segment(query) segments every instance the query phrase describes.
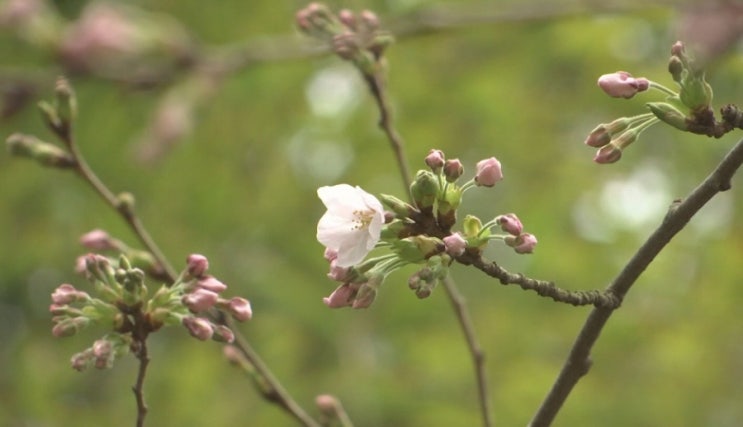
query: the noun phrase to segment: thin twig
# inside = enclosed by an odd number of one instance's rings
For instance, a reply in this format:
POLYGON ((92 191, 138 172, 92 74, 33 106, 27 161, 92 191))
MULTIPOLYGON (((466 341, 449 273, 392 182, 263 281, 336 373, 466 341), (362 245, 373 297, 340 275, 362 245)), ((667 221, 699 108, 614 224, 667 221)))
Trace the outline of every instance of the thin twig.
POLYGON ((559 288, 553 282, 533 279, 518 273, 511 273, 501 267, 494 261, 489 262, 483 259, 478 251, 474 253, 468 252, 456 258, 458 262, 468 265, 472 265, 492 277, 499 279, 501 284, 506 285, 515 284, 526 290, 531 290, 541 296, 551 298, 555 301, 570 304, 575 306, 592 305, 607 308, 618 308, 622 300, 610 290, 604 291, 597 290, 579 291, 573 291, 559 288))
POLYGON ((82 177, 84 181, 88 182, 94 189, 105 201, 110 206, 120 213, 126 222, 132 229, 137 237, 145 248, 152 254, 158 264, 163 270, 170 282, 174 281, 178 273, 176 273, 137 216, 134 211, 134 207, 130 204, 121 203, 117 197, 100 179, 89 166, 79 150, 75 139, 70 132, 63 141, 68 148, 76 163, 75 171, 82 177))
POLYGON ((485 361, 485 355, 477 339, 467 308, 466 301, 457 288, 453 280, 448 276, 443 282, 446 291, 466 340, 471 355, 476 378, 478 386, 478 394, 483 423, 483 427, 489 427, 493 425, 493 421, 491 413, 489 390, 488 391, 485 361))
POLYGON ((410 192, 411 179, 407 161, 403 149, 403 143, 402 139, 394 127, 393 120, 381 68, 377 67, 376 71, 370 74, 364 73, 364 76, 377 105, 380 114, 379 125, 387 137, 396 160, 403 184, 410 200, 412 200, 412 196, 410 192))
POLYGON ((261 377, 261 385, 258 390, 266 400, 276 404, 281 407, 303 425, 307 427, 318 427, 321 425, 307 414, 304 410, 288 393, 255 351, 244 336, 238 333, 231 319, 220 312, 216 320, 221 324, 226 326, 235 333, 235 340, 233 343, 241 352, 247 360, 261 377))
POLYGON ((148 408, 144 399, 143 388, 147 368, 150 361, 146 344, 146 340, 138 341, 138 350, 135 355, 139 362, 139 366, 137 378, 135 386, 131 387, 134 393, 137 406, 137 416, 136 427, 144 427, 144 421, 148 411, 148 408))
MULTIPOLYGON (((731 179, 743 162, 743 140, 740 140, 707 178, 682 201, 673 204, 661 224, 638 250, 619 274, 606 290, 622 300, 641 274, 665 246, 712 197, 731 188, 731 179)), ((614 308, 598 307, 591 311, 574 343, 558 377, 530 423, 530 427, 545 427, 550 425, 570 393, 581 377, 587 373, 591 365, 590 352, 606 323, 613 312, 614 308)))

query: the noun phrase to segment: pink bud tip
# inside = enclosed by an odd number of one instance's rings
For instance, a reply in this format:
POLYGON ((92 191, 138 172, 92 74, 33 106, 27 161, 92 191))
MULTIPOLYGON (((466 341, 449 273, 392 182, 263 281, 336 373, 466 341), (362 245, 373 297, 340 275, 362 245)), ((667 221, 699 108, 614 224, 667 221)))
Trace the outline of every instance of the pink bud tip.
POLYGON ((428 155, 426 156, 425 161, 426 165, 430 168, 437 174, 443 167, 445 163, 445 157, 443 151, 436 149, 431 149, 428 155))
POLYGON ((645 78, 634 78, 630 73, 622 71, 617 72, 600 76, 597 83, 604 92, 610 96, 615 97, 619 97, 627 99, 633 97, 636 93, 647 90, 649 86, 649 81, 645 78))
POLYGON ((620 160, 622 155, 622 150, 613 144, 611 143, 604 146, 597 151, 593 161, 600 164, 607 164, 614 163, 620 160))
POLYGON ((229 300, 227 305, 227 309, 234 318, 239 321, 244 321, 248 320, 252 318, 252 309, 250 303, 247 299, 239 297, 234 297, 229 300))
POLYGON ((330 296, 323 298, 323 302, 327 307, 332 308, 337 308, 350 306, 352 304, 352 300, 356 293, 356 290, 352 288, 349 284, 343 284, 337 288, 332 292, 330 296))
POLYGON ((87 233, 80 237, 80 242, 85 248, 96 251, 115 250, 116 246, 110 236, 105 230, 96 229, 87 233))
POLYGON ((446 252, 450 255, 455 257, 463 254, 465 250, 467 245, 466 241, 461 234, 457 232, 443 238, 443 241, 446 248, 446 252))
POLYGON ((194 291, 183 296, 182 302, 192 313, 200 313, 206 311, 215 305, 218 299, 218 293, 202 288, 196 288, 194 291))
POLYGON ((494 157, 493 157, 479 161, 476 166, 476 172, 475 181, 477 185, 489 187, 494 186, 496 182, 500 181, 503 177, 501 163, 494 157))
POLYGON ((203 341, 209 340, 213 334, 213 329, 211 323, 207 320, 199 317, 187 316, 182 319, 182 323, 193 337, 203 341))
POLYGON ((212 276, 205 276, 200 278, 197 282, 197 287, 205 289, 218 294, 222 292, 227 289, 227 285, 226 285, 217 279, 212 276))
POLYGON ((209 263, 207 258, 203 255, 199 254, 192 254, 187 257, 187 265, 188 273, 193 277, 199 278, 203 276, 209 267, 209 263))
POLYGON ((517 236, 521 234, 523 230, 523 226, 521 222, 515 214, 511 213, 509 214, 501 215, 496 218, 496 222, 498 223, 502 230, 512 235, 517 236))

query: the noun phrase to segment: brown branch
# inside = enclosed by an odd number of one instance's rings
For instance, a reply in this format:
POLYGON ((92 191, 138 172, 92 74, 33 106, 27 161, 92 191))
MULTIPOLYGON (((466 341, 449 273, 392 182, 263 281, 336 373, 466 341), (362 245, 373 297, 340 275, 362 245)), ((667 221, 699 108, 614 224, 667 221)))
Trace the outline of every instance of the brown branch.
POLYGON ((485 355, 477 339, 471 319, 468 312, 466 302, 464 298, 458 290, 453 280, 449 276, 443 280, 444 286, 468 345, 470 352, 478 386, 478 395, 482 418, 483 422, 483 426, 488 427, 494 425, 491 413, 490 398, 487 383, 487 379, 485 367, 485 355))
MULTIPOLYGON (((743 139, 734 146, 711 174, 684 200, 673 204, 661 224, 638 250, 606 290, 622 300, 641 274, 657 255, 703 206, 718 193, 731 188, 731 179, 743 162, 743 139)), ((570 393, 581 377, 587 373, 591 365, 590 352, 614 309, 605 307, 597 307, 592 310, 579 333, 561 370, 551 389, 530 423, 530 427, 545 427, 550 425, 570 393)))
POLYGON ((499 279, 501 284, 506 285, 515 284, 526 290, 532 290, 541 296, 551 298, 555 301, 570 304, 575 306, 592 305, 607 308, 618 308, 622 301, 611 290, 603 291, 598 290, 580 291, 572 291, 559 288, 553 282, 533 279, 517 273, 511 273, 498 265, 495 261, 489 262, 483 259, 479 252, 468 252, 456 258, 458 262, 468 265, 472 265, 492 277, 499 279))
POLYGON ((396 160, 397 164, 405 190, 408 195, 409 200, 413 200, 410 192, 411 180, 407 161, 403 149, 403 143, 402 139, 394 127, 392 114, 387 95, 386 86, 384 81, 383 72, 379 63, 375 72, 370 74, 364 73, 364 77, 375 100, 380 114, 379 125, 387 137, 396 160))
POLYGON ((145 378, 148 365, 150 361, 146 344, 146 340, 137 341, 137 350, 134 354, 139 361, 139 367, 136 382, 132 389, 135 396, 137 407, 137 416, 136 427, 144 427, 144 421, 148 411, 148 408, 144 399, 143 388, 145 378))

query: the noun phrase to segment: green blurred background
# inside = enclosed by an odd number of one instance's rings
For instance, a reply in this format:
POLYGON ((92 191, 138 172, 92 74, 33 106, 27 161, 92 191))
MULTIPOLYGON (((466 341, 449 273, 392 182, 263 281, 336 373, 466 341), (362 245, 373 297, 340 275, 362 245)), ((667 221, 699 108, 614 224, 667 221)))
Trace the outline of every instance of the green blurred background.
MULTIPOLYGON (((32 104, 51 96, 55 77, 66 70, 77 91, 80 108, 77 136, 88 161, 113 190, 133 192, 144 223, 178 269, 189 252, 208 255, 212 273, 253 302, 254 318, 240 328, 295 398, 316 415, 312 403, 319 392, 339 396, 357 426, 467 426, 480 424, 472 366, 452 310, 441 288, 427 300, 418 300, 405 284, 413 268, 390 276, 370 310, 328 310, 320 300, 334 289, 314 229, 324 209, 314 193, 318 186, 347 182, 372 192, 404 195, 391 152, 376 124, 377 113, 363 83, 350 65, 323 55, 253 62, 213 82, 205 82, 186 70, 148 88, 135 88, 98 73, 68 73, 50 44, 25 36, 6 16, 0 39, 0 74, 7 102, 22 81, 30 102, 0 121, 3 138, 17 130, 51 139, 32 104), (168 128, 151 124, 162 108, 176 108, 168 128), (158 145, 169 130, 183 137, 158 145)), ((329 1, 332 8, 371 9, 394 28, 410 31, 410 25, 429 25, 427 31, 411 32, 388 50, 389 85, 394 111, 413 171, 432 147, 463 160, 468 178, 477 160, 494 155, 502 161, 506 178, 494 188, 468 191, 461 211, 486 218, 513 211, 540 240, 535 255, 519 256, 496 245, 486 253, 507 268, 572 289, 604 288, 664 215, 669 202, 690 193, 741 135, 734 133, 718 140, 682 134, 662 125, 652 128, 613 165, 597 166, 582 139, 596 124, 643 111, 643 103, 658 98, 651 92, 626 101, 607 98, 594 84, 598 75, 622 69, 671 86, 666 67, 670 45, 683 34, 706 35, 741 29, 740 2, 685 4, 570 2, 329 1)), ((743 424, 743 280, 740 269, 743 252, 740 177, 730 190, 710 203, 651 265, 610 321, 593 352, 594 368, 577 386, 555 422, 556 426, 735 426, 743 424)), ((111 370, 76 372, 69 367, 69 356, 89 346, 103 331, 93 328, 72 338, 56 339, 50 334, 49 295, 61 282, 87 286, 73 271, 81 234, 99 227, 133 245, 136 238, 85 184, 69 173, 44 168, 0 154, 0 426, 134 425, 135 360, 128 356, 111 370)), ((467 299, 486 356, 495 420, 501 426, 526 425, 553 382, 589 309, 559 304, 513 287, 504 287, 475 270, 456 265, 452 272, 467 299)), ((151 426, 290 426, 294 421, 259 397, 247 379, 223 360, 219 344, 198 342, 176 326, 150 337, 152 363, 145 387, 151 426)), ((306 4, 298 1, 156 1, 128 3, 173 18, 205 49, 282 40, 262 52, 272 58, 304 39, 293 28, 293 14, 306 4)), ((717 106, 740 101, 743 85, 743 59, 736 34, 709 41, 709 74, 717 106)), ((82 1, 63 1, 53 7, 64 20, 75 21, 87 5, 82 1)))

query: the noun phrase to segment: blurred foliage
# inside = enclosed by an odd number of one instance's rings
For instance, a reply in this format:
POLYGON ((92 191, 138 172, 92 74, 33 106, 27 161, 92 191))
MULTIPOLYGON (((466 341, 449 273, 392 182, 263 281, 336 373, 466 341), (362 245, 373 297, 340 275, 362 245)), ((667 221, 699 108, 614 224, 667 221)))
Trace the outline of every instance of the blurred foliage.
MULTIPOLYGON (((363 83, 351 67, 330 56, 253 64, 223 79, 195 110, 191 133, 155 161, 144 162, 137 154, 142 135, 168 86, 137 90, 101 78, 71 75, 79 100, 78 140, 90 163, 113 190, 134 192, 142 219, 177 268, 190 252, 209 256, 214 274, 253 302, 254 318, 241 329, 291 393, 313 413, 312 402, 317 393, 337 394, 358 426, 428 426, 479 425, 479 413, 470 357, 442 289, 422 301, 406 288, 408 270, 390 276, 370 310, 328 310, 320 300, 336 286, 325 277, 327 266, 313 235, 323 208, 315 194, 317 186, 348 182, 375 193, 403 194, 388 143, 376 127, 377 113, 363 83)), ((594 85, 598 75, 622 69, 671 85, 665 62, 685 11, 672 3, 650 8, 645 1, 611 13, 599 3, 582 2, 582 13, 480 23, 403 38, 388 51, 390 90, 397 122, 414 170, 431 147, 463 160, 471 175, 476 160, 494 155, 503 162, 506 179, 495 188, 469 191, 462 210, 486 217, 515 211, 540 243, 534 256, 517 256, 499 247, 486 254, 507 268, 572 289, 604 288, 658 223, 672 199, 683 197, 711 170, 739 135, 710 140, 657 126, 626 151, 620 163, 604 167, 592 163, 593 151, 581 142, 594 125, 641 111, 649 96, 628 100, 609 99, 594 85)), ((732 189, 709 204, 651 265, 608 325, 593 354, 594 367, 575 389, 555 422, 556 426, 734 426, 743 423, 743 325, 740 321, 743 226, 739 213, 743 199, 737 178, 732 189)), ((0 158, 0 261, 0 426, 133 425, 136 411, 131 389, 137 370, 132 357, 108 371, 74 372, 68 358, 89 345, 100 330, 58 341, 50 335, 49 294, 63 281, 86 286, 73 272, 80 234, 100 227, 134 245, 135 237, 91 190, 70 173, 44 169, 4 154, 0 158)), ((550 387, 589 309, 558 304, 495 282, 460 265, 452 270, 468 301, 487 360, 495 417, 499 426, 525 425, 550 387)), ((144 390, 150 407, 148 426, 292 425, 292 419, 260 399, 247 380, 222 360, 219 344, 195 342, 182 328, 171 328, 150 338, 152 363, 144 390)), ((205 47, 295 33, 292 17, 303 1, 237 1, 155 0, 129 3, 176 18, 205 47)), ((33 101, 50 97, 58 68, 54 55, 38 51, 6 29, 0 36, 2 78, 21 74, 34 82, 33 101)), ((743 60, 739 50, 723 53, 710 64, 709 77, 716 92, 715 105, 742 101, 743 60)), ((330 6, 374 9, 386 24, 410 21, 413 13, 437 5, 426 0, 329 1, 330 6)), ((0 123, 3 136, 19 130, 51 139, 31 104, 0 123)), ((447 6, 486 10, 549 11, 542 2, 459 2, 447 6)), ((78 16, 86 2, 72 1, 57 4, 68 20, 78 16)))

